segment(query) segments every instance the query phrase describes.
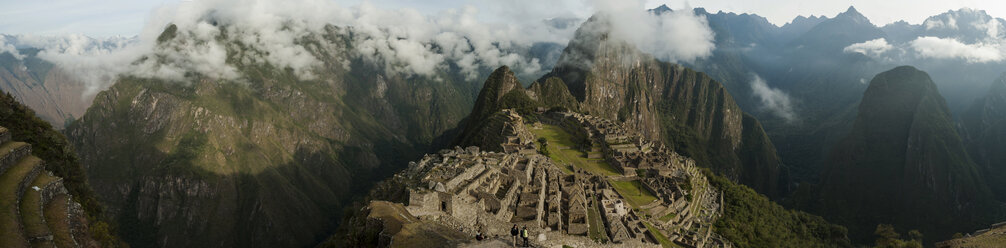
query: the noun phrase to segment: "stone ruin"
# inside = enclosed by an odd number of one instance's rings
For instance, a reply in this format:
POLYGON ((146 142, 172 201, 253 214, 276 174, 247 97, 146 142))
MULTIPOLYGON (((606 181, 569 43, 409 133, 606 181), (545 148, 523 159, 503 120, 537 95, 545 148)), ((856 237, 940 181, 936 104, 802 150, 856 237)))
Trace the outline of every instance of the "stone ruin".
POLYGON ((410 163, 406 170, 397 176, 407 177, 409 198, 405 209, 411 214, 422 219, 433 220, 473 235, 480 232, 492 237, 509 238, 509 230, 513 225, 526 226, 534 235, 541 234, 541 238, 535 241, 537 245, 554 246, 568 244, 598 245, 598 241, 590 238, 592 229, 603 231, 604 240, 599 242, 634 247, 659 245, 657 236, 663 236, 680 246, 691 247, 727 247, 731 245, 712 231, 712 224, 719 216, 721 199, 692 161, 664 147, 645 140, 610 121, 590 116, 572 113, 553 113, 541 120, 558 125, 593 145, 582 149, 601 153, 603 158, 623 173, 615 177, 597 175, 576 167, 565 173, 549 158, 536 152, 534 135, 529 132, 520 115, 510 111, 511 124, 504 125, 500 133, 507 138, 502 152, 487 152, 475 147, 447 149, 410 163), (609 182, 611 180, 638 180, 643 188, 659 199, 644 206, 631 206, 609 182), (646 174, 637 176, 637 169, 646 174), (592 214, 599 220, 591 221, 592 214))

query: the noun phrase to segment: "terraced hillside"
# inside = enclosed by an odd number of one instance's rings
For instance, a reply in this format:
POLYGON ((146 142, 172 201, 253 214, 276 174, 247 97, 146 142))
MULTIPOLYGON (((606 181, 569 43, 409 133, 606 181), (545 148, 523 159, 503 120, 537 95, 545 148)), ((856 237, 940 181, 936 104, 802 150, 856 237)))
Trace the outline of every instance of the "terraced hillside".
POLYGON ((44 161, 31 154, 31 145, 23 142, 12 141, 11 133, 5 127, 0 127, 0 231, 0 247, 79 247, 96 246, 94 241, 87 235, 88 224, 80 204, 73 201, 63 183, 62 179, 44 169, 44 161))

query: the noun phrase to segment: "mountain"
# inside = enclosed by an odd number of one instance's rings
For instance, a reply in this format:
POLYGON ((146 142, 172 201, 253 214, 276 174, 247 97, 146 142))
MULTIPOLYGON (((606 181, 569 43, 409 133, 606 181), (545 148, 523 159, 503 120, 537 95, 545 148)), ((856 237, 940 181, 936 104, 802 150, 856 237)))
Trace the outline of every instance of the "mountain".
POLYGON ((680 152, 697 160, 700 165, 709 167, 770 196, 778 196, 783 190, 784 167, 775 153, 775 149, 755 118, 744 113, 723 86, 705 74, 674 64, 659 61, 650 55, 641 52, 627 43, 613 38, 609 39, 607 33, 610 25, 605 16, 597 15, 584 23, 566 48, 552 72, 542 77, 539 82, 554 77, 562 80, 578 103, 579 111, 584 113, 621 122, 652 140, 659 141, 674 147, 680 152))
MULTIPOLYGON (((554 155, 503 148, 518 144, 531 145, 547 123, 562 122, 565 129, 586 128, 598 119, 588 115, 569 113, 561 102, 552 104, 535 88, 554 89, 558 99, 571 98, 560 80, 553 77, 524 89, 509 68, 504 66, 493 72, 487 79, 469 118, 481 124, 464 126, 461 144, 473 147, 446 149, 409 164, 409 168, 378 184, 363 201, 357 202, 354 213, 346 218, 342 229, 319 247, 420 246, 435 244, 458 246, 507 244, 506 233, 512 222, 530 227, 532 234, 545 233, 547 238, 534 241, 536 246, 552 246, 560 244, 583 246, 597 246, 598 239, 626 246, 636 246, 655 243, 671 245, 667 237, 679 244, 695 244, 699 246, 776 247, 784 246, 806 247, 850 247, 845 227, 829 223, 820 217, 797 211, 787 210, 750 188, 735 183, 707 169, 672 172, 690 166, 672 162, 650 165, 661 173, 638 175, 637 179, 662 193, 667 185, 649 179, 688 173, 691 182, 679 190, 689 191, 687 201, 661 194, 664 203, 675 202, 687 204, 685 209, 696 207, 715 221, 709 229, 710 219, 679 220, 673 216, 694 216, 675 207, 647 207, 662 204, 658 201, 637 208, 625 216, 648 213, 625 220, 636 239, 620 238, 616 231, 623 221, 594 222, 575 217, 579 208, 574 205, 579 194, 605 185, 605 178, 621 178, 622 174, 599 174, 581 164, 572 165, 578 172, 560 170, 554 155), (515 192, 522 192, 518 198, 521 206, 531 202, 544 202, 536 213, 531 207, 517 207, 516 212, 509 209, 515 192), (709 197, 693 189, 710 189, 719 207, 708 209, 709 205, 693 203, 709 197), (684 221, 704 234, 696 237, 686 234, 691 232, 665 225, 684 221), (429 191, 439 195, 440 203, 432 207, 424 202, 429 191), (520 114, 522 106, 552 107, 546 112, 530 110, 520 114), (488 241, 476 241, 471 238, 477 232, 488 234, 488 241), (540 188, 534 179, 528 184, 524 171, 543 181, 540 188), (668 219, 656 218, 669 212, 668 219), (760 235, 768 231, 775 235, 760 235), (482 210, 493 214, 481 215, 482 210), (581 122, 564 118, 578 118, 581 122), (552 199, 565 199, 557 203, 552 199)), ((616 205, 604 205, 605 218, 613 218, 622 201, 616 205)), ((657 156, 668 150, 654 148, 648 152, 641 150, 629 153, 657 156)), ((587 193, 588 202, 618 196, 587 193)), ((638 135, 622 129, 625 125, 604 129, 631 136, 638 135)), ((548 144, 564 144, 552 136, 545 135, 548 144)), ((610 149, 596 146, 598 153, 610 149)), ((677 156, 687 162, 691 158, 677 156)))
POLYGON ((1000 201, 1006 201, 1006 184, 998 183, 1006 180, 1006 155, 1002 151, 1006 150, 1006 73, 994 82, 986 96, 976 101, 968 111, 961 116, 964 129, 963 133, 971 157, 979 167, 981 173, 993 192, 1000 201))
POLYGON ((956 131, 947 106, 928 74, 908 66, 902 66, 879 74, 872 80, 862 99, 853 129, 834 149, 829 156, 829 164, 823 176, 818 206, 822 215, 850 227, 850 233, 854 240, 865 240, 872 236, 873 228, 879 224, 893 224, 896 228, 919 229, 930 238, 944 239, 957 230, 968 230, 991 223, 991 195, 977 168, 968 155, 956 131))
POLYGON ((39 49, 22 49, 19 53, 23 58, 18 58, 10 53, 0 53, 0 90, 7 92, 26 105, 35 110, 39 117, 61 130, 67 122, 83 115, 91 99, 84 97, 85 84, 60 67, 38 57, 39 49))
MULTIPOLYGON (((52 209, 50 216, 66 215, 66 217, 55 217, 25 221, 24 229, 26 237, 31 238, 38 236, 54 235, 59 246, 73 243, 89 247, 96 245, 103 247, 128 247, 115 235, 116 229, 114 224, 110 224, 107 216, 87 180, 85 169, 64 135, 55 130, 50 124, 42 120, 28 107, 21 103, 8 93, 0 92, 0 142, 4 149, 0 169, 4 174, 0 180, 12 179, 11 172, 21 171, 23 179, 27 179, 30 174, 28 170, 18 169, 34 160, 37 168, 33 170, 35 174, 35 180, 25 180, 18 182, 2 182, 6 187, 4 192, 13 192, 10 187, 20 184, 22 195, 13 196, 5 195, 4 211, 15 210, 20 214, 3 213, 7 217, 26 216, 22 219, 30 219, 32 210, 23 210, 11 209, 9 203, 46 203, 40 209, 52 209), (37 186, 44 189, 41 196, 32 196, 28 186, 37 186), (22 162, 13 167, 6 163, 18 160, 17 155, 23 156, 22 162), (73 226, 73 230, 58 228, 61 223, 73 226), (71 214, 49 206, 64 206, 71 214)), ((9 236, 5 236, 4 240, 0 242, 5 246, 17 246, 11 242, 17 241, 9 236)), ((6 228, 5 233, 15 235, 20 233, 6 228)), ((45 245, 45 242, 34 241, 33 245, 45 245)), ((4 226, 9 224, 6 217, 4 226)))
MULTIPOLYGON (((434 142, 457 125, 470 109, 477 86, 465 80, 463 73, 443 69, 430 76, 388 73, 382 65, 364 61, 354 53, 353 28, 327 26, 322 33, 309 33, 297 40, 317 45, 309 53, 323 63, 313 80, 301 79, 293 70, 252 58, 226 60, 243 80, 225 80, 195 72, 187 72, 183 82, 126 75, 96 96, 93 104, 82 117, 65 130, 79 153, 95 190, 123 230, 123 237, 135 247, 184 247, 209 245, 220 247, 296 247, 314 244, 332 230, 342 211, 351 198, 365 193, 373 184, 434 147, 434 142)), ((161 35, 157 51, 170 52, 196 43, 184 30, 171 25, 161 35)), ((215 38, 232 59, 261 53, 219 33, 215 38)), ((155 54, 145 58, 161 64, 165 55, 155 54)), ((227 26, 214 27, 224 31, 227 26)))
POLYGON ((806 17, 801 15, 796 17, 791 21, 787 23, 780 27, 781 31, 780 38, 783 40, 791 40, 796 38, 805 33, 822 22, 830 19, 822 15, 823 16, 817 16, 811 15, 810 17, 806 17))
POLYGON ((986 11, 967 8, 963 8, 958 10, 952 10, 928 18, 920 25, 919 36, 929 36, 945 38, 953 38, 959 41, 969 44, 988 41, 990 38, 995 39, 1006 35, 1006 33, 1001 33, 1006 27, 1003 19, 990 16, 986 11))
POLYGON ((839 14, 833 18, 823 21, 812 28, 788 45, 792 48, 828 54, 838 54, 842 53, 842 49, 850 44, 862 42, 878 38, 884 37, 884 33, 853 7, 850 6, 845 12, 839 14))

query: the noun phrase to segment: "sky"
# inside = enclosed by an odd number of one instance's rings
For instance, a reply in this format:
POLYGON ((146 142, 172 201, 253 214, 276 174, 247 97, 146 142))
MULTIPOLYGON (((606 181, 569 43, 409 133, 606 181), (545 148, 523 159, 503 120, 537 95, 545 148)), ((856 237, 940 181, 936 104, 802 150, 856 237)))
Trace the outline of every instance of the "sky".
MULTIPOLYGON (((48 0, 44 1, 0 0, 0 33, 13 34, 57 35, 64 34, 82 34, 95 37, 130 36, 140 33, 146 20, 158 7, 180 2, 184 0, 48 0)), ((776 25, 783 25, 799 15, 823 15, 831 17, 853 5, 875 24, 882 25, 900 20, 915 24, 921 23, 926 17, 964 7, 985 10, 994 17, 1006 17, 1006 1, 972 0, 853 0, 839 1, 799 0, 693 0, 689 1, 647 0, 646 7, 651 8, 666 4, 673 9, 680 9, 687 6, 704 8, 713 13, 720 11, 740 13, 753 13, 763 16, 776 25)), ((372 4, 385 8, 411 8, 427 14, 435 14, 445 10, 470 5, 487 14, 479 16, 486 21, 497 22, 510 19, 539 18, 543 16, 586 17, 593 13, 591 0, 521 0, 507 1, 485 0, 368 0, 372 4)), ((358 4, 363 0, 333 0, 345 6, 358 4)))

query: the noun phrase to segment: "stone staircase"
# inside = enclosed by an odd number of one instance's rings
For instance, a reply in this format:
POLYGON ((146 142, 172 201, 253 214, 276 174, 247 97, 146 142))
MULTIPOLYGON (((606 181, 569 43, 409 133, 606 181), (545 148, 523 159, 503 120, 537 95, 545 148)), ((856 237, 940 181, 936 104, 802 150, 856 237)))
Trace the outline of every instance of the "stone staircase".
POLYGON ((23 142, 12 141, 12 136, 8 129, 0 126, 0 231, 0 247, 80 247, 81 242, 74 238, 75 234, 85 239, 86 227, 81 206, 72 199, 63 185, 62 179, 45 170, 43 161, 31 154, 31 145, 23 142))

